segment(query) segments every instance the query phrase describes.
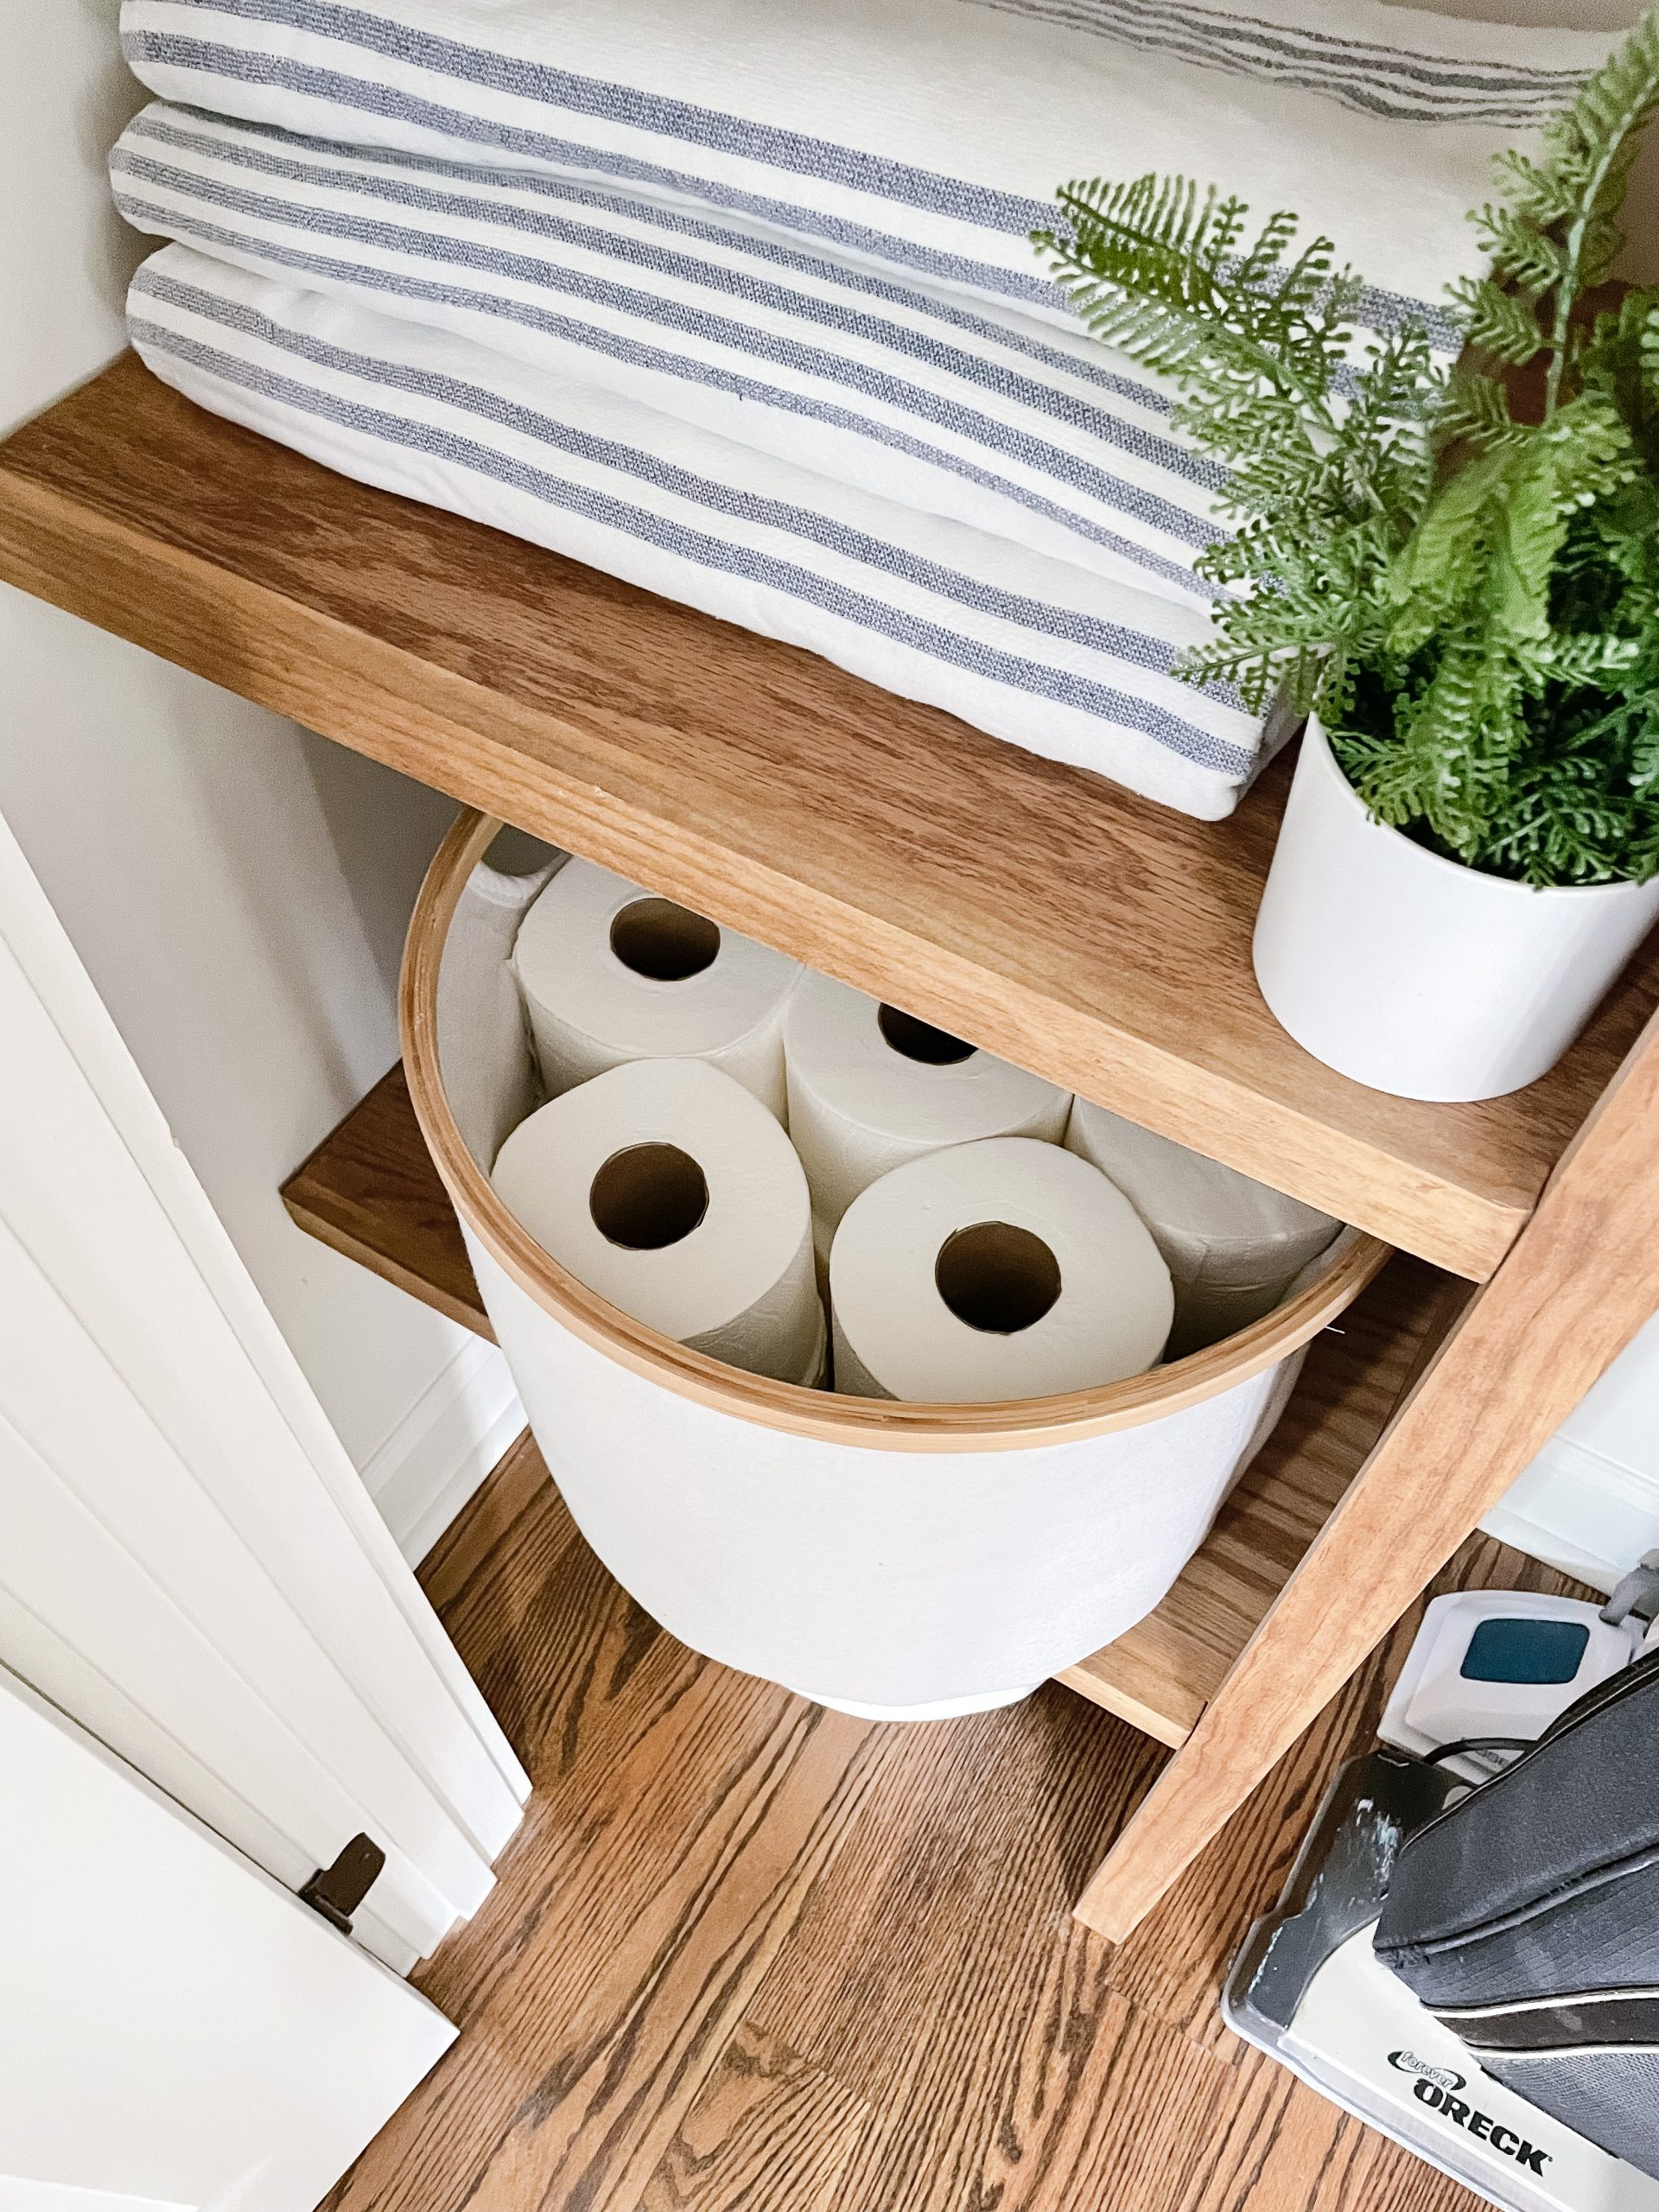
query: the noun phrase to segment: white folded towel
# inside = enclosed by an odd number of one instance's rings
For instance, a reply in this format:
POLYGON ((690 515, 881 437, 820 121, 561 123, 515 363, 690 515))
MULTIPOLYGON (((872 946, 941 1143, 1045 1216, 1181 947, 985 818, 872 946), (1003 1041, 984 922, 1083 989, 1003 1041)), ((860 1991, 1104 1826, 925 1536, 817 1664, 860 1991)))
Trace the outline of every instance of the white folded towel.
POLYGON ((1195 690, 1169 674, 1173 656, 1208 632, 1205 610, 1157 594, 1104 587, 1095 574, 959 523, 910 509, 647 409, 620 392, 559 379, 451 332, 378 314, 350 300, 292 286, 175 244, 143 264, 129 298, 130 332, 148 365, 190 397, 350 476, 486 522, 750 629, 811 649, 888 690, 931 703, 1033 752, 1093 769, 1186 812, 1211 819, 1228 814, 1256 760, 1257 724, 1224 686, 1195 690))
POLYGON ((866 265, 1004 301, 1064 322, 1071 311, 1034 263, 1026 234, 1051 219, 1053 186, 1069 177, 1180 170, 1240 193, 1260 212, 1295 208, 1376 287, 1364 310, 1373 325, 1440 309, 1446 282, 1481 265, 1465 211, 1488 191, 1488 156, 1540 124, 1611 48, 1614 35, 1459 21, 1369 0, 123 0, 124 48, 138 77, 170 99, 320 137, 618 187, 677 207, 712 207, 866 265))
POLYGON ((117 206, 130 223, 280 279, 353 299, 378 312, 454 331, 564 382, 596 383, 650 408, 899 503, 954 519, 1132 585, 1207 604, 1216 588, 1198 583, 1189 563, 1223 529, 1212 512, 1223 471, 1170 434, 1170 400, 1147 376, 1085 337, 988 303, 953 301, 903 280, 853 268, 721 216, 689 214, 585 184, 336 148, 156 103, 130 124, 111 156, 117 206))

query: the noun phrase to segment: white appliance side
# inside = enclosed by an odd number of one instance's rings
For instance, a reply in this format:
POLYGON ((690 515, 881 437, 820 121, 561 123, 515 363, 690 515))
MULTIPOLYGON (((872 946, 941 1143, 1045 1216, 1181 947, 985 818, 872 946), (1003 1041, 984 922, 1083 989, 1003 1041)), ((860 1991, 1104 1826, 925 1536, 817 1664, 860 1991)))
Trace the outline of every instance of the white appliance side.
POLYGON ((0 1672, 0 2212, 138 2212, 139 2206, 198 2208, 202 2212, 309 2212, 455 2037, 454 2027, 433 2006, 2 1669, 0 1672))
POLYGON ((0 1295, 10 1355, 0 1370, 0 1478, 8 1537, 0 1553, 0 1657, 292 1887, 362 1828, 389 1853, 361 1933, 383 1957, 405 1968, 488 1891, 491 1863, 518 1822, 529 1782, 397 1550, 16 847, 0 823, 0 1029, 8 1039, 8 1083, 0 1091, 0 1295))
MULTIPOLYGON (((438 795, 20 593, 0 585, 0 665, 5 669, 0 810, 12 825, 185 1151, 350 1453, 405 1545, 429 1544, 492 1464, 483 1457, 504 1423, 505 1363, 479 1339, 298 1230, 276 1195, 283 1179, 397 1057, 394 988, 403 934, 423 871, 454 810, 438 795)), ((0 432, 43 408, 122 351, 124 283, 145 246, 114 214, 104 167, 108 147, 143 96, 119 55, 117 0, 74 0, 71 5, 0 11, 0 432)))
POLYGON ((1649 1551, 1659 1546, 1659 1315, 1655 1316, 1603 1376, 1482 1522, 1484 1531, 1605 1592, 1649 1551))

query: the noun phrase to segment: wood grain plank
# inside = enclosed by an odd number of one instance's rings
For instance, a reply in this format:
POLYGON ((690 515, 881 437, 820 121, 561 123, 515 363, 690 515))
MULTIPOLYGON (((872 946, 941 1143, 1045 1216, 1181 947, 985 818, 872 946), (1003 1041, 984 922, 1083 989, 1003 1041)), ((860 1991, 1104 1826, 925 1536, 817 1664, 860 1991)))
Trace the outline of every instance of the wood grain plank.
POLYGON ((1556 1159, 1659 995, 1659 944, 1652 945, 1560 1069, 1522 1094, 1477 1106, 1427 1106, 1371 1093, 1313 1062, 1276 1027, 1253 985, 1249 941, 1286 780, 1273 770, 1229 823, 1199 824, 866 685, 810 655, 702 617, 485 528, 354 484, 191 406, 128 357, 0 447, 0 576, 347 744, 638 879, 1453 1270, 1484 1278, 1515 1238, 1556 1159))
POLYGON ((422 1562, 419 1577, 432 1605, 460 1622, 476 1605, 491 1618, 505 1611, 511 1619, 515 1594, 528 1580, 533 1588, 544 1580, 577 1532, 528 1428, 498 1463, 489 1479, 422 1562), (527 1576, 525 1560, 538 1553, 547 1563, 527 1576))
POLYGON ((1414 1599, 1659 1305, 1659 1166, 1652 1138, 1659 1122, 1659 1018, 1656 1018, 1560 1164, 1522 1241, 1491 1283, 1470 1300, 1164 1776, 1090 1884, 1077 1909, 1091 1927, 1111 1937, 1129 1933, 1414 1599))
POLYGON ((1192 2175, 1182 2190, 1165 2201, 1173 2212, 1477 2212, 1478 2199, 1322 2098, 1262 2054, 1249 2050, 1241 2059, 1231 2094, 1214 2108, 1214 2120, 1199 2143, 1192 2175))
POLYGON ((280 1188, 283 1203, 297 1226, 442 1313, 493 1341, 454 1211, 420 1133, 400 1061, 362 1099, 280 1188))
POLYGON ((846 2202, 847 2170, 870 2124, 871 2107, 767 2032, 746 2021, 741 2025, 693 2103, 639 2202, 639 2212, 832 2212, 846 2202))
POLYGON ((527 1546, 519 1601, 504 1621, 474 1596, 450 1614, 463 1650, 525 1752, 535 1787, 526 1822, 504 1859, 492 1898, 421 1974, 422 1986, 462 2026, 461 2040, 359 2160, 337 2199, 343 2212, 461 2204, 492 2212, 601 2202, 634 2205, 676 2135, 859 1799, 851 1782, 869 1726, 823 1713, 768 1685, 721 1674, 658 1633, 577 1545, 527 1546), (488 1613, 490 1648, 479 1649, 475 1624, 488 1613))
MULTIPOLYGON (((1090 1821, 1121 1821, 1163 1762, 1163 1752, 1055 1686, 1020 1705, 954 1720, 881 1731, 869 1796, 857 1834, 825 1878, 749 2014, 861 2094, 887 2096, 916 2069, 960 2063, 938 2024, 960 2018, 978 1976, 995 1961, 1000 1986, 1020 1991, 1004 2023, 978 2022, 974 2036, 975 2078, 928 2082, 951 2112, 967 2114, 986 2102, 982 2125, 994 2134, 999 2086, 992 2060, 1003 2031, 1018 2038, 1027 2011, 1048 2012, 1047 1982, 1060 1960, 1094 1955, 1071 1935, 1068 1904, 1089 1851, 1090 1821)), ((1075 1987, 1066 2005, 1086 2014, 1094 2002, 1088 1987, 1075 1987)))

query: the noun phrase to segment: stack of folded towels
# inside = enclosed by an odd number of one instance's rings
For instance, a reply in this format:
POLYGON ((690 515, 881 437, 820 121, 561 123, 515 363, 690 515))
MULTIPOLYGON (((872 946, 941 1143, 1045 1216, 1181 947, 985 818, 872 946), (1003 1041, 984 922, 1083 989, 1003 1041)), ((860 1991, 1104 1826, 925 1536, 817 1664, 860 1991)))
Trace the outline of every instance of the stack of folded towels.
POLYGON ((1179 170, 1243 194, 1259 214, 1294 208, 1373 282, 1361 320, 1372 332, 1420 315, 1447 356, 1457 346, 1442 288, 1481 264, 1465 210, 1486 195, 1491 153, 1529 138, 1613 43, 1610 35, 1471 23, 1363 0, 124 0, 126 57, 159 98, 130 124, 111 156, 117 203, 134 226, 174 241, 140 269, 129 304, 133 341, 152 370, 199 402, 354 477, 480 519, 834 662, 1037 753, 1088 767, 1200 817, 1224 817, 1261 761, 1262 731, 1225 685, 1192 690, 1170 674, 1174 656, 1205 634, 1211 593, 1190 564, 1217 531, 1218 469, 1172 433, 1168 391, 1086 336, 1028 242, 1062 179, 1179 170))

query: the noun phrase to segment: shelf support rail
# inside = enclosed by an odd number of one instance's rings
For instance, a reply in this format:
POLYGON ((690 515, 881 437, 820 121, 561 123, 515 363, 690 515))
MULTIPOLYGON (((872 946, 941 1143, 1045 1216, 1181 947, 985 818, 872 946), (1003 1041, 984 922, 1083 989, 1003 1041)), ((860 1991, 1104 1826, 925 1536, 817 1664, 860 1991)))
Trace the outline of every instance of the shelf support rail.
POLYGON ((1141 1921, 1357 1669, 1659 1306, 1659 1015, 1654 1016, 1561 1158, 1531 1218, 1496 1274, 1456 1320, 1192 1731, 1119 1837, 1077 1905, 1077 1917, 1107 1939, 1122 1941, 1141 1921))

